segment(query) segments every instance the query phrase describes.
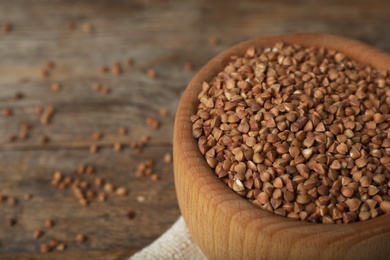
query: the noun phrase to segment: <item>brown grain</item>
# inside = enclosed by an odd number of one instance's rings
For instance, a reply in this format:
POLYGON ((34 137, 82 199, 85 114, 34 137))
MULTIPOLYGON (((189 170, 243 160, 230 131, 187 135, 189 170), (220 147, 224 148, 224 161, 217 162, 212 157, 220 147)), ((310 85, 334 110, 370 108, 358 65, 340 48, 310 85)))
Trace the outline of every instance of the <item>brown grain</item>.
POLYGON ((114 151, 118 152, 122 151, 122 144, 119 142, 115 142, 113 147, 114 151))
POLYGON ((102 187, 104 183, 104 180, 100 177, 96 177, 94 182, 97 187, 102 187))
POLYGON ((40 252, 43 253, 47 253, 51 251, 50 245, 46 244, 41 244, 40 247, 40 252))
POLYGON ((154 173, 150 175, 150 179, 153 181, 159 181, 160 180, 160 176, 158 174, 154 173))
POLYGON ((44 79, 51 77, 50 76, 50 72, 46 69, 41 69, 40 72, 40 76, 44 79))
POLYGON ((2 111, 3 118, 4 117, 9 117, 13 114, 11 109, 7 108, 4 108, 2 111))
POLYGON ((50 138, 44 135, 41 135, 39 138, 39 143, 42 145, 44 145, 48 143, 50 139, 48 139, 50 138))
POLYGON ((75 238, 76 242, 82 243, 86 241, 86 239, 87 239, 85 235, 82 234, 78 234, 75 238))
POLYGON ((91 24, 89 23, 84 23, 82 26, 82 30, 86 33, 91 33, 93 30, 93 28, 91 24))
POLYGON ((89 200, 93 200, 96 196, 96 192, 93 190, 87 190, 85 194, 87 199, 89 200))
POLYGON ((34 109, 34 110, 37 115, 41 115, 43 111, 42 107, 38 106, 37 105, 34 109))
POLYGON ((128 219, 134 219, 136 214, 135 213, 133 210, 129 210, 126 215, 128 219))
POLYGON ((84 207, 87 207, 89 205, 89 201, 87 199, 83 198, 82 198, 78 200, 79 204, 84 207))
POLYGON ((119 63, 114 63, 111 68, 111 70, 112 74, 117 76, 121 74, 122 74, 122 69, 119 63))
POLYGON ((78 166, 77 171, 78 174, 85 174, 86 172, 86 165, 82 164, 78 166))
POLYGON ((47 62, 46 60, 45 66, 46 68, 50 70, 50 69, 54 69, 56 65, 53 61, 49 60, 47 62))
POLYGON ((147 118, 146 121, 147 125, 153 129, 156 130, 160 127, 160 124, 158 120, 153 118, 147 118))
POLYGON ((163 117, 167 117, 169 113, 167 109, 161 108, 159 111, 160 116, 163 117))
POLYGON ((17 220, 14 218, 9 218, 7 222, 7 224, 11 227, 15 226, 17 224, 17 220))
POLYGON ((102 85, 101 84, 97 82, 98 83, 94 83, 91 88, 92 88, 92 90, 96 92, 100 92, 102 87, 102 85))
POLYGON ((66 28, 71 31, 72 29, 73 31, 76 27, 76 24, 73 22, 71 21, 66 24, 66 28))
POLYGON ((90 145, 89 149, 90 153, 95 154, 97 153, 99 149, 97 145, 90 145))
POLYGON ((40 117, 40 121, 42 125, 48 125, 50 123, 55 112, 55 108, 52 106, 47 106, 43 111, 40 117))
POLYGON ((90 165, 86 167, 85 172, 87 174, 94 174, 95 172, 95 168, 92 166, 90 165))
POLYGON ((128 67, 132 67, 130 66, 134 65, 134 61, 133 58, 129 58, 131 57, 127 58, 125 61, 125 63, 128 67))
POLYGON ((172 161, 172 154, 170 153, 166 153, 164 156, 164 162, 167 163, 171 163, 172 161))
POLYGON ((104 74, 109 72, 109 68, 106 66, 102 66, 100 69, 101 73, 103 73, 104 74))
POLYGON ((186 62, 184 65, 184 70, 188 72, 191 71, 195 70, 194 69, 194 67, 192 63, 190 62, 186 62))
POLYGON ((54 221, 50 219, 46 219, 48 220, 45 220, 44 225, 46 228, 52 228, 54 225, 54 221))
POLYGON ((8 22, 3 22, 1 25, 1 27, 2 33, 7 34, 10 32, 11 32, 12 28, 12 25, 8 22))
POLYGON ((59 241, 55 239, 51 239, 49 243, 49 244, 51 248, 55 248, 59 245, 59 241))
POLYGON ((14 197, 8 197, 7 200, 8 205, 10 206, 14 206, 18 203, 18 199, 14 197))
POLYGON ((39 239, 44 235, 44 232, 38 229, 39 230, 35 230, 33 235, 34 239, 38 240, 39 239))
POLYGON ((99 141, 103 138, 103 134, 99 132, 94 132, 91 137, 91 139, 95 141, 99 141))
POLYGON ((66 248, 66 244, 62 243, 60 243, 56 246, 56 250, 59 251, 64 251, 66 248))
POLYGON ((157 76, 157 72, 153 69, 148 69, 146 75, 147 73, 147 77, 151 79, 155 79, 157 76))
POLYGON ((116 189, 116 194, 123 197, 126 196, 127 196, 128 192, 128 191, 127 189, 123 187, 120 187, 116 189))
POLYGON ((58 83, 53 83, 52 82, 51 87, 52 92, 59 92, 61 89, 61 85, 58 83))
POLYGON ((101 192, 99 193, 97 199, 98 197, 98 201, 102 202, 106 201, 107 197, 107 195, 105 193, 101 192))
POLYGON ((106 183, 104 186, 104 191, 108 193, 110 193, 114 192, 115 188, 115 186, 111 183, 106 183))
POLYGON ((29 193, 25 193, 23 197, 24 197, 25 200, 31 200, 33 197, 33 195, 29 193))
POLYGON ((112 91, 111 90, 108 86, 104 85, 101 87, 101 88, 100 92, 104 94, 108 94, 112 91))
POLYGON ((214 35, 212 36, 210 36, 209 41, 209 42, 211 46, 215 46, 219 45, 221 41, 219 37, 214 35))
POLYGON ((8 142, 13 142, 17 140, 17 137, 16 136, 11 134, 11 136, 10 134, 7 138, 8 142))
POLYGON ((124 127, 120 127, 118 130, 118 134, 121 135, 127 135, 127 129, 124 127))

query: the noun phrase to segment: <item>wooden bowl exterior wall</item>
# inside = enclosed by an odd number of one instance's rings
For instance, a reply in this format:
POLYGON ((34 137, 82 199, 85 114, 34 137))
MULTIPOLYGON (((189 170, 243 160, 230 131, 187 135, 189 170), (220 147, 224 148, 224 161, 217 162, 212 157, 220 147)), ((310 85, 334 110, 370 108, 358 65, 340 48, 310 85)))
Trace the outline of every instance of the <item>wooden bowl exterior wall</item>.
POLYGON ((209 81, 219 72, 223 70, 232 55, 243 55, 248 48, 252 46, 268 47, 275 43, 281 41, 290 44, 299 44, 305 46, 324 47, 336 50, 345 54, 355 60, 379 68, 390 70, 390 55, 357 41, 336 36, 323 34, 287 34, 250 40, 237 45, 225 51, 214 58, 203 67, 191 81, 183 94, 177 111, 174 129, 174 165, 175 183, 178 200, 181 211, 187 225, 195 241, 209 259, 379 259, 390 258, 390 213, 367 221, 348 224, 316 224, 293 220, 262 210, 239 196, 218 179, 198 149, 197 142, 192 135, 192 124, 189 117, 196 113, 198 102, 197 97, 202 87, 202 82, 209 81))

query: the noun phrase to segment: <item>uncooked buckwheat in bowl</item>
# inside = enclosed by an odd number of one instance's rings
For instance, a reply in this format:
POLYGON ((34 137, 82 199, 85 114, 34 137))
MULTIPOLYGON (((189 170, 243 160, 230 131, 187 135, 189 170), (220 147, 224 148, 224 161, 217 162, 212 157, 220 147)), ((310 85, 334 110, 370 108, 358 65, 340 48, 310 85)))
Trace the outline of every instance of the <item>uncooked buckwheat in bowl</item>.
POLYGON ((347 223, 371 219, 390 211, 390 110, 390 78, 387 71, 373 68, 355 61, 342 53, 326 48, 310 48, 280 43, 265 48, 249 47, 244 57, 232 56, 228 65, 209 82, 204 82, 198 98, 200 103, 196 114, 191 117, 193 124, 193 136, 198 139, 198 145, 208 164, 219 178, 237 193, 264 209, 286 217, 320 223, 347 223))
POLYGON ((188 85, 180 100, 175 119, 173 147, 175 187, 181 212, 194 240, 209 259, 387 259, 390 252, 390 135, 389 131, 390 123, 390 55, 364 43, 338 36, 319 34, 286 34, 254 39, 236 45, 213 58, 197 73, 188 85))

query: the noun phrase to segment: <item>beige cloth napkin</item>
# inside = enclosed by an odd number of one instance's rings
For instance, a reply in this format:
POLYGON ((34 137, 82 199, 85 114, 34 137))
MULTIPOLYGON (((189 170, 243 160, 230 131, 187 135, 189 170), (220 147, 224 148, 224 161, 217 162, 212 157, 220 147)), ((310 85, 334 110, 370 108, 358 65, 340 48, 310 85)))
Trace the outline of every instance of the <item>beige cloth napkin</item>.
POLYGON ((188 229, 185 224, 184 219, 180 217, 173 226, 162 235, 158 239, 148 246, 139 252, 132 256, 129 260, 146 260, 150 259, 169 260, 174 259, 181 260, 179 259, 192 260, 207 260, 199 248, 192 239, 191 235, 188 229))

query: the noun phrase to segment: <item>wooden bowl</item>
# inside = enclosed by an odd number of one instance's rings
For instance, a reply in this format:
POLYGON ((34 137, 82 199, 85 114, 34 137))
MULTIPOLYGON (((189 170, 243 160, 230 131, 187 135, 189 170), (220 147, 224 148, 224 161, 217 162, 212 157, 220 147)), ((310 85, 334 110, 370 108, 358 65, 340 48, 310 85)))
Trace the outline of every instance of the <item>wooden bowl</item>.
POLYGON ((195 241, 207 257, 213 259, 390 259, 390 214, 386 214, 371 220, 348 224, 316 224, 289 219, 263 210, 253 205, 238 195, 217 178, 214 172, 208 165, 199 150, 196 141, 192 135, 192 124, 189 117, 196 113, 198 103, 197 96, 201 90, 202 82, 209 81, 227 65, 231 55, 238 55, 243 56, 248 47, 257 46, 268 47, 280 41, 290 44, 299 44, 305 46, 324 47, 342 52, 356 61, 378 68, 390 70, 390 55, 360 42, 353 40, 331 35, 319 34, 288 34, 255 39, 241 43, 221 53, 205 65, 195 76, 186 88, 178 107, 174 129, 174 173, 177 196, 182 215, 195 241))

